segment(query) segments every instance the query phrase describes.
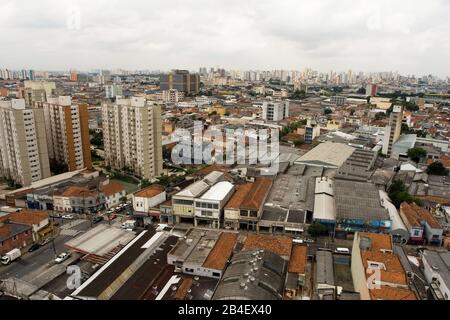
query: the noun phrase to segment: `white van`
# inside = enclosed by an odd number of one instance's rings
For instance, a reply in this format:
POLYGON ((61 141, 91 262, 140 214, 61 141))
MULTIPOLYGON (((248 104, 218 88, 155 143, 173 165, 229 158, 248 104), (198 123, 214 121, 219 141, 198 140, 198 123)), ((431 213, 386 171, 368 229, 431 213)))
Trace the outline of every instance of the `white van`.
POLYGON ((338 247, 335 250, 336 253, 350 254, 350 250, 348 248, 338 247))

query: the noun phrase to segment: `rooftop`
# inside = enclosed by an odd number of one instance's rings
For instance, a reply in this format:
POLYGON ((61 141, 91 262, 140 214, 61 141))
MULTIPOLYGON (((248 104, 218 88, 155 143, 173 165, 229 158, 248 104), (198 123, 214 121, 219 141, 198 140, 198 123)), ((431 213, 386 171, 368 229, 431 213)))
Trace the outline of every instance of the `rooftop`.
POLYGON ((123 186, 123 185, 118 182, 112 181, 114 182, 111 182, 106 185, 100 187, 101 193, 102 191, 105 195, 106 196, 110 196, 121 192, 125 190, 123 186))
POLYGON ((232 253, 234 247, 237 240, 238 235, 234 233, 223 232, 215 244, 214 247, 209 254, 207 258, 203 264, 203 267, 212 269, 223 270, 225 267, 232 253))
POLYGON ((62 192, 61 196, 66 197, 96 197, 98 192, 92 191, 84 187, 73 186, 69 186, 64 192, 62 192))
POLYGON ((252 187, 245 198, 241 204, 242 208, 254 209, 258 210, 263 204, 271 188, 272 184, 272 180, 265 178, 258 178, 252 185, 252 187))
POLYGON ((320 144, 297 160, 296 163, 302 164, 307 164, 319 166, 329 167, 333 167, 337 168, 341 166, 352 154, 355 148, 349 146, 345 144, 339 143, 326 142, 320 144))
POLYGON ((44 220, 49 218, 49 216, 48 212, 44 211, 38 211, 22 210, 21 212, 17 212, 11 213, 5 218, 12 222, 25 224, 30 225, 35 225, 39 224, 44 220))
POLYGON ((440 225, 437 221, 432 215, 429 210, 421 207, 414 203, 410 204, 403 202, 400 208, 405 217, 408 221, 411 226, 416 227, 420 227, 424 221, 432 228, 437 229, 441 229, 440 225))
POLYGON ((220 300, 224 299, 227 300, 231 299, 236 300, 276 300, 282 298, 285 280, 287 262, 278 255, 270 251, 258 250, 251 250, 249 251, 243 251, 233 255, 232 259, 223 276, 214 294, 213 299, 220 300))
POLYGON ((150 198, 154 197, 159 194, 165 191, 165 189, 161 186, 157 185, 153 185, 136 192, 134 195, 135 197, 150 198))
POLYGON ((247 183, 240 185, 236 185, 236 191, 225 206, 225 208, 234 209, 239 209, 242 203, 247 196, 251 189, 253 185, 253 183, 247 183))
POLYGON ((12 238, 14 236, 24 232, 27 230, 31 229, 31 227, 27 225, 20 224, 14 223, 5 223, 2 225, 0 225, 0 243, 5 240, 12 238))
POLYGON ((250 250, 259 249, 266 250, 270 251, 279 255, 288 257, 291 255, 292 245, 292 239, 286 236, 258 235, 260 234, 249 234, 245 240, 243 250, 250 250))
POLYGON ((305 272, 305 268, 307 260, 308 247, 303 245, 298 245, 298 244, 292 246, 292 250, 288 268, 288 272, 293 273, 304 274, 305 272))
POLYGON ((200 197, 200 199, 205 200, 210 200, 221 201, 226 198, 229 194, 233 190, 234 186, 233 184, 227 181, 222 181, 215 184, 205 193, 200 197))
POLYGON ((374 184, 365 182, 359 182, 343 180, 335 180, 334 184, 335 186, 335 195, 336 215, 337 219, 362 219, 366 221, 375 220, 388 220, 390 219, 388 211, 381 206, 380 194, 377 188, 374 184))
POLYGON ((386 286, 381 286, 381 288, 379 289, 373 289, 369 291, 370 295, 373 300, 417 300, 416 296, 413 291, 412 291, 408 289, 398 288, 386 286))

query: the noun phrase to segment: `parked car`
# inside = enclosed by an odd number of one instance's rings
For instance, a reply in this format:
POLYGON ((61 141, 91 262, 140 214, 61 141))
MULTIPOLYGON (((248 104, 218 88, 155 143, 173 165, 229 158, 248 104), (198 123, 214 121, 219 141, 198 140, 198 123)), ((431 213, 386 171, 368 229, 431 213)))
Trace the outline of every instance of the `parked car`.
POLYGON ((28 250, 28 252, 33 252, 40 248, 40 245, 36 243, 32 245, 28 250))
POLYGON ((51 241, 51 238, 47 238, 43 239, 43 241, 41 242, 41 246, 43 246, 47 244, 51 241))
POLYGON ((336 253, 350 254, 350 250, 347 248, 341 247, 337 247, 335 250, 336 253))
POLYGON ((60 254, 56 257, 55 262, 55 263, 59 264, 63 262, 68 259, 71 255, 71 253, 69 252, 64 252, 60 254))
POLYGON ((116 214, 112 214, 109 216, 109 220, 113 220, 117 218, 117 215, 116 214))
POLYGON ((102 221, 103 221, 103 217, 99 216, 97 216, 93 218, 93 223, 96 224, 94 223, 98 223, 102 221))
POLYGON ((63 215, 62 218, 65 219, 71 220, 74 219, 74 215, 70 214, 66 214, 68 215, 63 215))
POLYGON ((312 243, 310 244, 315 243, 315 240, 311 239, 310 239, 304 239, 303 241, 306 243, 312 243))

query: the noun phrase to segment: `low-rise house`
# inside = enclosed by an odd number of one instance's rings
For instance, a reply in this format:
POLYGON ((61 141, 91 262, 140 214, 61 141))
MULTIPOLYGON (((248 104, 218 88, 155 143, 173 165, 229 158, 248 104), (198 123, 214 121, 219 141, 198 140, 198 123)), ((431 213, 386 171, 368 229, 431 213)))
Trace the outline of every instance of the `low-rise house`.
POLYGON ((292 246, 292 249, 288 267, 288 274, 287 274, 285 290, 286 290, 286 295, 291 298, 296 297, 299 287, 303 287, 305 285, 307 257, 308 251, 308 247, 304 245, 296 244, 292 246))
POLYGON ((195 227, 201 224, 205 224, 210 227, 215 228, 219 228, 223 209, 223 207, 228 201, 234 192, 235 189, 233 184, 227 181, 221 181, 212 186, 210 189, 199 198, 195 200, 195 227))
POLYGON ((393 249, 392 236, 385 234, 367 233, 357 232, 354 236, 354 240, 352 250, 351 269, 355 292, 360 293, 361 300, 417 300, 415 293, 409 289, 406 272, 398 256, 394 253, 393 249))
POLYGON ((437 300, 450 300, 450 252, 448 251, 439 252, 428 250, 424 250, 422 254, 422 259, 424 271, 425 276, 427 281, 430 285, 430 292, 433 298, 437 300))
POLYGON ((83 213, 91 213, 96 212, 104 208, 105 203, 105 199, 104 194, 96 190, 91 190, 85 187, 70 186, 66 189, 60 193, 54 195, 54 207, 56 211, 64 212, 83 213))
POLYGON ((112 208, 120 204, 123 197, 126 197, 126 193, 125 189, 122 184, 121 184, 117 182, 109 182, 109 183, 100 187, 100 191, 104 194, 105 198, 105 207, 108 208, 112 208))
POLYGON ((410 204, 403 202, 400 207, 400 215, 410 234, 410 241, 413 243, 419 243, 423 244, 424 240, 429 244, 441 246, 443 239, 443 229, 437 221, 432 215, 430 211, 421 207, 414 203, 410 204))
POLYGON ((156 211, 151 209, 153 209, 162 203, 166 201, 166 193, 165 189, 161 186, 157 185, 153 185, 136 192, 133 196, 133 208, 135 212, 135 215, 139 215, 148 216, 152 212, 158 212, 153 214, 159 217, 159 210, 156 211))
POLYGON ((232 196, 224 208, 224 224, 225 228, 230 228, 238 231, 239 227, 240 207, 245 198, 247 197, 251 189, 252 189, 253 183, 247 183, 236 186, 236 192, 232 196))
POLYGON ((28 225, 21 224, 9 222, 3 221, 5 222, 0 222, 0 256, 2 256, 8 252, 16 248, 24 248, 32 244, 33 242, 32 228, 28 225))
POLYGON ((253 231, 258 230, 258 223, 260 220, 262 215, 264 204, 268 196, 272 186, 273 182, 271 179, 265 178, 257 178, 253 184, 252 187, 242 202, 239 208, 239 224, 241 230, 251 230, 253 231))
POLYGON ((25 225, 31 227, 32 233, 32 239, 35 243, 41 239, 46 237, 52 233, 53 229, 52 225, 49 220, 49 216, 48 212, 44 211, 35 211, 23 210, 20 212, 14 212, 0 218, 0 222, 5 221, 12 223, 20 224, 25 225))

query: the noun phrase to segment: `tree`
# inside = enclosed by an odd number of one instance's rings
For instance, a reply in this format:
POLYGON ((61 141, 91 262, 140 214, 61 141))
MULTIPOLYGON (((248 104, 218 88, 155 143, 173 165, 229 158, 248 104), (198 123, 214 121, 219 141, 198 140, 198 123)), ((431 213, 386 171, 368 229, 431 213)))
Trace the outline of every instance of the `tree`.
POLYGON ((449 170, 445 168, 443 164, 441 162, 437 161, 435 162, 434 162, 428 166, 427 173, 431 175, 448 176, 449 174, 449 170))
POLYGON ((145 188, 151 185, 151 184, 148 179, 142 179, 141 182, 141 189, 145 188))
POLYGON ((290 99, 298 100, 306 98, 306 92, 303 90, 297 90, 299 89, 295 90, 293 94, 290 97, 290 99))
POLYGON ((295 147, 302 146, 300 145, 304 144, 304 140, 302 139, 298 139, 294 141, 294 142, 295 147))
POLYGON ((357 94, 366 94, 366 89, 363 87, 362 87, 358 89, 357 94))
POLYGON ((98 148, 103 148, 104 143, 103 140, 103 133, 101 132, 98 133, 94 131, 91 131, 91 137, 92 135, 90 142, 93 145, 98 148))
POLYGON ((409 150, 408 151, 408 157, 412 160, 417 163, 419 162, 421 158, 426 157, 427 153, 426 150, 425 150, 421 148, 413 148, 409 150))
POLYGON ((317 237, 325 235, 328 235, 328 228, 322 224, 317 223, 313 223, 313 224, 309 226, 308 231, 309 235, 313 237, 317 237))
POLYGON ((405 184, 400 180, 395 180, 391 185, 388 191, 389 196, 396 208, 400 208, 400 205, 404 202, 410 203, 415 202, 417 205, 422 206, 423 202, 419 199, 412 196, 407 192, 405 184))
POLYGON ((328 108, 327 107, 324 111, 324 115, 328 115, 334 112, 330 109, 328 108))
POLYGON ((124 204, 127 202, 127 198, 128 197, 124 196, 120 198, 120 202, 124 204))

